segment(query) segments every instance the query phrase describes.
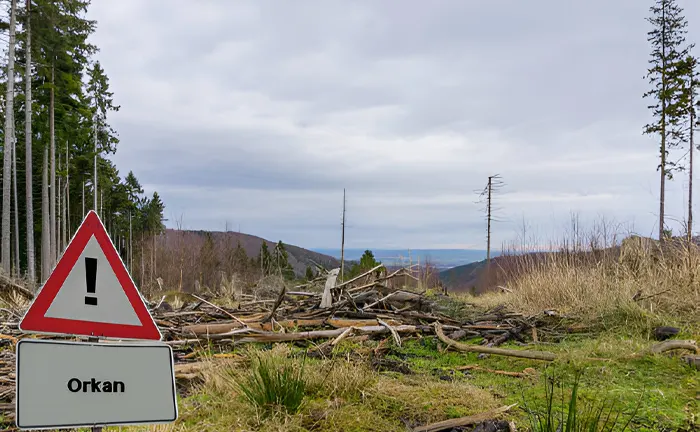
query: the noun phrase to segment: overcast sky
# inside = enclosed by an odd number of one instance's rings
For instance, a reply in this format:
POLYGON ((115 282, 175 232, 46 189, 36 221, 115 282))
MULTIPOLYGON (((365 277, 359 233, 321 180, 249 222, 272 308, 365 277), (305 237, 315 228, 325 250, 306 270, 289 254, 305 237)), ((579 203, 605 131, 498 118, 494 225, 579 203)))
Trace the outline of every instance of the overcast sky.
MULTIPOLYGON (((306 247, 339 247, 343 187, 347 188, 347 247, 485 248, 485 219, 475 191, 483 188, 490 174, 500 174, 505 184, 494 199, 498 208, 492 234, 496 245, 519 238, 525 220, 527 236, 541 242, 564 232, 572 211, 587 225, 603 217, 643 235, 658 235, 658 140, 640 133, 650 117, 642 94, 649 88, 644 76, 649 55, 647 14, 652 0, 520 0, 478 1, 361 0, 357 1, 121 0, 93 2, 88 17, 99 21, 94 40, 121 110, 109 118, 122 139, 114 159, 123 175, 131 168, 149 192, 156 189, 165 202, 169 228, 181 219, 183 228, 215 230, 232 229, 306 247)), ((681 174, 667 188, 667 222, 677 232, 686 215, 687 175, 681 174)), ((688 40, 700 42, 700 1, 680 1, 690 22, 688 40)))

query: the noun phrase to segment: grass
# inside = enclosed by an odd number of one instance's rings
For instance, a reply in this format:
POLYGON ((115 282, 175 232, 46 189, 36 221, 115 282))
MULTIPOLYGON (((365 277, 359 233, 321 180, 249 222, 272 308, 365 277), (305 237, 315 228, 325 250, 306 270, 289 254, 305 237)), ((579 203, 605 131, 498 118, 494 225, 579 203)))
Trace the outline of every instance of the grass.
POLYGON ((600 330, 615 331, 625 330, 628 334, 648 333, 657 325, 673 325, 681 328, 685 333, 700 334, 700 248, 677 239, 662 248, 656 241, 632 237, 624 240, 621 246, 610 249, 567 245, 556 252, 505 256, 493 266, 494 278, 504 281, 506 292, 488 293, 479 296, 461 295, 461 303, 481 307, 491 307, 501 304, 507 305, 510 309, 532 315, 551 310, 595 326, 600 330))
POLYGON ((434 379, 448 379, 465 382, 489 392, 503 404, 519 403, 520 409, 509 413, 511 419, 521 426, 530 423, 523 405, 524 401, 532 407, 540 408, 547 407, 546 394, 541 384, 544 375, 560 380, 570 380, 581 372, 579 395, 590 403, 606 401, 615 403, 627 414, 640 405, 633 424, 633 430, 648 431, 667 431, 688 430, 700 416, 700 406, 697 398, 700 381, 697 371, 677 359, 662 355, 626 361, 622 358, 646 347, 651 343, 640 338, 632 339, 618 335, 604 334, 594 339, 586 338, 573 338, 554 345, 538 348, 552 351, 562 356, 561 360, 548 364, 531 360, 492 356, 479 360, 476 353, 439 352, 436 343, 427 339, 407 341, 401 348, 393 347, 390 357, 407 362, 417 374, 430 376, 434 379), (476 364, 487 369, 521 372, 530 367, 539 373, 527 378, 515 378, 478 370, 458 371, 459 366, 476 364), (591 357, 609 358, 609 362, 585 360, 591 357))
POLYGON ((280 358, 268 356, 258 356, 255 360, 250 372, 243 380, 239 380, 237 374, 233 374, 233 378, 237 385, 238 389, 250 403, 267 415, 278 409, 283 409, 288 413, 292 414, 298 411, 304 399, 306 384, 304 373, 304 364, 298 365, 288 361, 276 361, 280 358))
POLYGON ((582 373, 580 371, 575 375, 570 395, 564 395, 564 386, 560 385, 562 401, 558 411, 555 400, 555 380, 545 377, 544 382, 545 404, 544 409, 538 411, 528 409, 527 400, 523 401, 528 414, 530 427, 533 432, 580 432, 617 431, 622 432, 626 430, 635 417, 637 410, 631 413, 625 421, 625 413, 614 403, 605 400, 585 403, 581 404, 578 393, 582 373), (568 403, 564 402, 568 396, 568 403))
MULTIPOLYGON (((369 354, 378 342, 357 343, 345 341, 335 348, 335 355, 328 359, 300 358, 302 348, 279 344, 237 349, 237 362, 212 361, 202 383, 192 390, 192 395, 180 400, 180 419, 173 425, 131 428, 121 430, 179 431, 404 431, 413 426, 479 413, 502 405, 519 404, 503 417, 516 423, 518 430, 554 431, 561 422, 563 431, 609 430, 614 420, 615 428, 639 431, 687 432, 700 429, 700 373, 671 354, 629 358, 653 345, 652 330, 657 325, 673 325, 682 329, 677 338, 700 339, 700 250, 677 243, 661 250, 655 243, 632 239, 616 250, 582 249, 579 244, 558 254, 515 257, 515 268, 504 286, 510 291, 477 296, 434 296, 440 306, 452 317, 467 319, 503 303, 511 310, 535 315, 550 309, 568 317, 561 325, 575 324, 585 326, 587 334, 541 332, 539 343, 528 348, 555 352, 558 360, 548 363, 524 359, 448 351, 433 337, 404 338, 401 348, 388 339, 386 359, 409 368, 410 374, 372 369, 369 354), (529 373, 519 378, 494 373, 485 369, 529 373), (463 370, 465 365, 479 365, 482 369, 463 370)), ((502 348, 522 348, 506 342, 502 348)), ((464 343, 480 343, 477 338, 464 343)))
MULTIPOLYGON (((406 339, 400 348, 389 341, 387 358, 407 364, 412 373, 377 372, 370 367, 370 359, 350 353, 359 351, 357 344, 343 343, 335 356, 327 359, 305 358, 302 349, 281 344, 237 349, 236 360, 212 360, 203 382, 195 388, 191 396, 180 399, 180 419, 173 425, 127 428, 121 431, 338 431, 404 431, 409 427, 473 414, 507 404, 519 404, 503 417, 515 422, 519 430, 528 430, 534 415, 544 413, 550 408, 566 421, 571 392, 570 382, 577 382, 578 427, 602 406, 606 416, 610 408, 621 416, 616 420, 619 427, 635 414, 627 430, 644 431, 691 431, 698 426, 700 377, 697 372, 675 358, 664 355, 628 360, 623 357, 646 348, 651 342, 640 337, 632 338, 618 334, 605 333, 594 337, 571 337, 558 344, 540 347, 560 354, 562 359, 551 363, 495 356, 478 359, 475 353, 444 352, 435 338, 406 339), (266 412, 248 398, 241 386, 258 373, 261 364, 293 368, 289 381, 294 383, 294 377, 303 377, 304 387, 289 386, 303 393, 303 400, 294 411, 277 407, 266 412), (479 370, 460 371, 460 366, 475 365, 494 370, 522 371, 529 367, 536 373, 524 378, 516 378, 479 370), (548 378, 565 385, 544 390, 548 378), (590 357, 605 358, 609 361, 590 361, 590 357)), ((283 394, 289 390, 282 379, 278 387, 283 394)), ((377 342, 368 342, 369 351, 377 342)), ((535 427, 538 432, 547 430, 535 427)))

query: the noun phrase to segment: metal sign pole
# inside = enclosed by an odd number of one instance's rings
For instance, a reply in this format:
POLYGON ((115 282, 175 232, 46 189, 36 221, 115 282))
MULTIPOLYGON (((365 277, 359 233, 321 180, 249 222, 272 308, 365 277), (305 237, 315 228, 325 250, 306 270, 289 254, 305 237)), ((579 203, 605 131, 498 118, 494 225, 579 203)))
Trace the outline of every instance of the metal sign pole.
MULTIPOLYGON (((102 432, 103 430, 104 429, 100 426, 94 426, 92 427, 91 428, 91 432, 102 432)), ((97 337, 90 337, 86 340, 89 342, 93 342, 95 343, 99 342, 99 338, 97 337)))

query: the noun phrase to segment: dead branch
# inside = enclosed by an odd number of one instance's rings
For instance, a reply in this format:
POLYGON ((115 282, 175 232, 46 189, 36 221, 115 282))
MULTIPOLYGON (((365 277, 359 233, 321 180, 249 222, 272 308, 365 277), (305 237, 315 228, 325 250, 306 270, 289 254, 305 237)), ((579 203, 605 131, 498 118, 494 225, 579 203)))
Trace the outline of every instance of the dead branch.
POLYGON ((266 322, 270 321, 274 316, 278 308, 282 302, 284 298, 284 295, 286 291, 286 286, 283 285, 278 296, 276 301, 275 302, 272 310, 268 316, 264 319, 263 318, 263 323, 266 322))
POLYGON ((513 405, 504 406, 481 413, 473 415, 434 423, 416 428, 413 428, 414 432, 437 432, 445 430, 450 430, 454 428, 471 425, 486 421, 493 419, 515 407, 518 404, 511 404, 513 405))
POLYGON ((434 326, 436 334, 441 341, 451 347, 464 352, 475 352, 499 355, 547 361, 554 361, 556 357, 555 353, 541 351, 513 350, 472 345, 467 345, 450 339, 443 333, 441 324, 435 321, 434 326))
POLYGON ((529 377, 535 375, 536 371, 531 368, 527 368, 521 372, 517 372, 498 370, 491 369, 483 367, 476 365, 469 365, 465 366, 460 366, 455 369, 460 371, 469 370, 475 370, 487 372, 502 375, 521 378, 525 377, 529 377))

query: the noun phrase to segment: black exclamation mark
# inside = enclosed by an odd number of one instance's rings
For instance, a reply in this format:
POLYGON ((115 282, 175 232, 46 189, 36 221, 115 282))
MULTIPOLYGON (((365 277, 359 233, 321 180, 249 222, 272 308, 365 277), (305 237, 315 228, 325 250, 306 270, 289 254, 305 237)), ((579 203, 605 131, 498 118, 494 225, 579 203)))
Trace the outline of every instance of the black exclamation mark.
MULTIPOLYGON (((91 258, 85 257, 86 278, 87 292, 95 295, 96 289, 97 258, 91 258)), ((85 296, 85 304, 97 306, 97 298, 92 296, 85 296)))

